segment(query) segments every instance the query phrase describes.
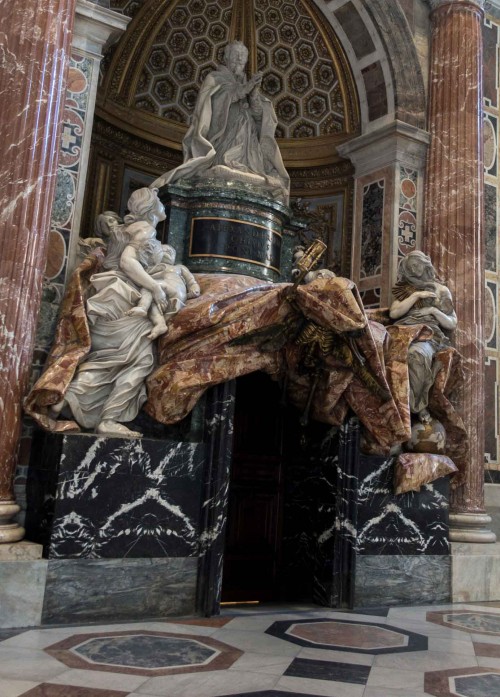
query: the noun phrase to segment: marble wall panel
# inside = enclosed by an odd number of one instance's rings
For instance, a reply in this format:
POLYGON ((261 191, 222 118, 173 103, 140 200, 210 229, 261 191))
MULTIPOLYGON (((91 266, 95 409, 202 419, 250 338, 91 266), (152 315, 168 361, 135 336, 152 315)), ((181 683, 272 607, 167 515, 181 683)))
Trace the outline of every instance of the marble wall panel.
POLYGON ((382 66, 380 61, 376 61, 362 69, 362 75, 364 82, 368 106, 368 112, 369 120, 373 121, 387 114, 388 112, 388 100, 386 84, 382 66))
POLYGON ((335 10, 334 14, 352 45, 357 58, 359 59, 364 57, 375 51, 375 47, 371 36, 363 20, 352 2, 347 2, 342 6, 335 10))
POLYGON ((42 624, 51 624, 114 621, 195 614, 195 602, 198 560, 192 557, 183 558, 122 559, 104 560, 74 559, 49 561, 42 617, 42 624))
POLYGON ((484 328, 486 347, 488 349, 496 350, 498 347, 498 286, 496 281, 488 279, 486 283, 485 304, 485 328, 484 328))
POLYGON ((366 555, 356 557, 356 585, 353 606, 358 607, 442 603, 450 602, 451 584, 451 560, 450 556, 436 555, 409 556, 405 555, 366 555))
POLYGON ((24 561, 17 560, 15 561, 0 561, 0 580, 1 598, 0 627, 19 627, 40 625, 48 562, 46 560, 24 561))
POLYGON ((498 125, 498 118, 490 113, 485 113, 483 124, 484 158, 485 174, 490 176, 496 178, 498 173, 498 145, 497 141, 498 125))
POLYGON ((483 83, 485 103, 487 106, 498 107, 498 58, 497 54, 498 46, 498 24, 491 18, 486 16, 484 21, 483 30, 483 53, 484 57, 483 64, 483 83))
POLYGON ((360 257, 360 277, 365 278, 380 275, 381 271, 383 247, 382 243, 383 235, 383 219, 385 179, 380 179, 364 186, 363 190, 362 209, 361 244, 360 257))
POLYGON ((500 473, 499 430, 499 395, 500 369, 498 335, 498 286, 499 280, 498 251, 498 191, 499 183, 498 160, 498 128, 500 115, 498 95, 499 85, 499 37, 500 21, 498 17, 486 14, 483 25, 483 50, 484 118, 483 125, 485 188, 484 192, 485 206, 485 247, 486 277, 485 310, 485 339, 486 343, 485 384, 485 461, 487 470, 496 474, 500 473))
POLYGON ((490 184, 486 183, 484 192, 485 204, 485 229, 486 251, 486 269, 492 272, 496 272, 497 268, 497 228, 498 222, 497 191, 497 187, 490 184))
POLYGON ((498 384, 497 379, 498 363, 497 359, 491 356, 487 356, 485 367, 485 457, 486 467, 488 468, 489 464, 498 462, 499 427, 498 400, 498 384))
MULTIPOLYGON (((498 285, 499 279, 498 256, 498 188, 499 184, 498 161, 498 126, 500 117, 498 96, 499 80, 499 35, 500 21, 497 16, 486 14, 483 25, 483 41, 484 127, 483 131, 484 149, 484 179, 486 258, 485 329, 486 352, 485 375, 485 461, 487 470, 495 475, 500 474, 499 429, 499 394, 500 370, 498 336, 498 285)), ((498 478, 487 475, 488 481, 496 481, 498 478)))

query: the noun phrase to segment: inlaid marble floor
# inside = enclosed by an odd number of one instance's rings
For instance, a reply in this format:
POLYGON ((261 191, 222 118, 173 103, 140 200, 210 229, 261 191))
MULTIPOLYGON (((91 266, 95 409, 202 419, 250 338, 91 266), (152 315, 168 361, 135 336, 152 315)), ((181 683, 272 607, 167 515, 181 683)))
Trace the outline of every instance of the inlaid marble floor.
POLYGON ((333 611, 316 606, 256 606, 225 609, 221 617, 210 619, 174 619, 110 625, 8 630, 0 630, 0 697, 215 697, 224 695, 234 697, 281 697, 292 694, 298 697, 421 697, 426 694, 441 697, 500 697, 500 603, 399 608, 362 613, 333 611))

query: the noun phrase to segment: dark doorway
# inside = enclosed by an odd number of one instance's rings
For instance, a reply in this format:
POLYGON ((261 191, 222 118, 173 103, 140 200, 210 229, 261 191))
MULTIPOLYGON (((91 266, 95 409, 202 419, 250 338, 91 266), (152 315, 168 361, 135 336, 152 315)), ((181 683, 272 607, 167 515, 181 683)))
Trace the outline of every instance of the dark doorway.
POLYGON ((332 607, 349 607, 352 603, 352 584, 354 565, 350 527, 343 532, 343 520, 350 520, 356 526, 356 491, 358 452, 358 428, 356 419, 349 421, 340 429, 314 421, 301 425, 301 413, 293 407, 283 405, 280 385, 261 372, 237 378, 234 426, 234 445, 228 496, 228 509, 222 585, 222 602, 277 601, 304 601, 332 607))
POLYGON ((267 601, 277 599, 279 594, 282 530, 283 519, 284 463, 283 439, 284 411, 280 404, 281 392, 279 385, 263 373, 253 373, 237 379, 233 450, 229 495, 223 578, 222 601, 267 601))

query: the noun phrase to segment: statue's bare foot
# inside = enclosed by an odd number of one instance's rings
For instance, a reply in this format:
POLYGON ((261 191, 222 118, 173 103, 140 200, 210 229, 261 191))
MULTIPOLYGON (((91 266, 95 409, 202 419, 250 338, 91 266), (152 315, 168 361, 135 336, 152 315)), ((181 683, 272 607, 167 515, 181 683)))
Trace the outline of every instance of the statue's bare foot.
POLYGON ((153 340, 160 336, 165 334, 168 332, 168 328, 166 324, 164 323, 160 323, 156 325, 155 325, 151 332, 146 337, 152 340, 153 340))
POLYGON ((134 316, 147 317, 147 310, 142 307, 138 306, 129 310, 124 314, 127 316, 134 316))
POLYGON ((430 423, 431 419, 431 415, 427 409, 423 409, 419 412, 418 417, 421 422, 421 423, 426 424, 430 423))
POLYGON ((65 399, 64 399, 59 402, 51 406, 48 413, 50 418, 57 420, 61 412, 66 405, 67 403, 65 399))
POLYGON ((95 430, 98 434, 110 436, 117 436, 135 438, 141 438, 143 434, 137 431, 133 431, 122 424, 111 420, 104 420, 98 424, 95 430))

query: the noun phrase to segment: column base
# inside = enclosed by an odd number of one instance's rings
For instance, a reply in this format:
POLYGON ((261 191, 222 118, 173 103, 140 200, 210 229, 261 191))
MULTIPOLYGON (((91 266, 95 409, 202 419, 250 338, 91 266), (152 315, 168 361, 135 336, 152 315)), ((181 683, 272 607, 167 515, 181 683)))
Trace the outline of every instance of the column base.
POLYGON ((6 544, 20 541, 24 538, 25 530, 17 523, 11 521, 12 517, 20 511, 20 506, 13 501, 8 501, 6 502, 0 502, 0 544, 6 544))
POLYGON ((489 528, 492 521, 491 517, 485 513, 450 513, 449 518, 449 522, 450 526, 449 535, 450 542, 485 543, 491 544, 496 542, 496 535, 489 528))

